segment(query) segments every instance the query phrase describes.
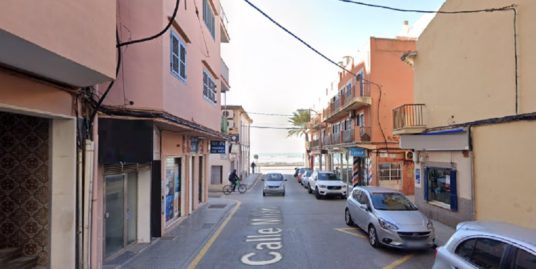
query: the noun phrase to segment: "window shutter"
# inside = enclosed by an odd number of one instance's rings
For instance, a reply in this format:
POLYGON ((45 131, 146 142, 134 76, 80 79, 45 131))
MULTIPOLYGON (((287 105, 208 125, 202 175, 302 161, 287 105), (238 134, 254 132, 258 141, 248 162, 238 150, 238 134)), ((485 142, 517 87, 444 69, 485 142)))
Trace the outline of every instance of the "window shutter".
POLYGON ((458 206, 457 187, 457 183, 456 172, 458 172, 454 169, 452 169, 450 173, 450 206, 452 211, 458 211, 458 206))
POLYGON ((428 192, 429 194, 428 186, 428 182, 429 168, 425 168, 423 184, 424 186, 424 199, 425 201, 429 201, 429 199, 428 192))
POLYGON ((178 55, 179 51, 179 41, 177 37, 172 33, 171 35, 170 54, 170 62, 171 70, 174 74, 179 75, 179 59, 178 55))
POLYGON ((179 75, 184 79, 186 79, 187 78, 186 73, 186 53, 187 55, 186 47, 181 43, 179 48, 180 58, 179 56, 180 64, 180 73, 179 75))

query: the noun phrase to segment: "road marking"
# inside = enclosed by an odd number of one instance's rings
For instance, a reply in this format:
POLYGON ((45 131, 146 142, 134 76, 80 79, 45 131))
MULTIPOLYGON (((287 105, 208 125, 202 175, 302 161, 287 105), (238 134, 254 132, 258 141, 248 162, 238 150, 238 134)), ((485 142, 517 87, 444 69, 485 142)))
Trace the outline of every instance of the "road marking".
POLYGON ((396 260, 392 263, 382 268, 385 269, 393 269, 397 267, 408 260, 414 256, 412 255, 406 255, 396 260))
POLYGON ((261 228, 256 231, 256 234, 247 236, 245 242, 249 243, 254 242, 259 242, 255 244, 255 251, 244 254, 240 259, 243 264, 254 266, 263 266, 277 263, 283 259, 283 256, 280 251, 283 247, 282 238, 282 228, 273 227, 274 225, 281 225, 282 214, 280 208, 260 208, 250 215, 250 225, 255 225, 264 226, 268 225, 272 227, 266 228, 261 228), (266 259, 269 255, 270 259, 266 259))
POLYGON ((340 232, 349 234, 356 237, 365 239, 366 237, 359 232, 356 228, 336 228, 334 229, 340 232))
POLYGON ((206 254, 211 246, 220 235, 223 230, 227 224, 234 215, 238 209, 240 207, 241 203, 240 201, 236 200, 237 203, 223 223, 222 223, 218 229, 210 239, 203 247, 198 254, 190 264, 187 268, 189 269, 193 269, 197 267, 199 263, 206 254))

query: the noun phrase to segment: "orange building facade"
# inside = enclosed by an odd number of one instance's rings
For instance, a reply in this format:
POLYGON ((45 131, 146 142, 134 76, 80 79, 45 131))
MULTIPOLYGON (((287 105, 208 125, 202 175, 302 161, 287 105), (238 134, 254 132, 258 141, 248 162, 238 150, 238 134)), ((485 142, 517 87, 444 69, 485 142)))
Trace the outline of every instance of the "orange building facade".
POLYGON ((361 60, 348 59, 346 63, 346 71, 339 72, 338 91, 336 95, 330 96, 327 106, 310 121, 309 128, 312 138, 307 147, 310 168, 335 171, 347 184, 383 186, 399 190, 407 194, 413 194, 413 161, 410 153, 399 148, 399 138, 393 135, 392 122, 392 109, 412 99, 413 80, 411 68, 400 60, 402 54, 415 49, 415 40, 406 38, 391 39, 370 37, 370 49, 361 60))

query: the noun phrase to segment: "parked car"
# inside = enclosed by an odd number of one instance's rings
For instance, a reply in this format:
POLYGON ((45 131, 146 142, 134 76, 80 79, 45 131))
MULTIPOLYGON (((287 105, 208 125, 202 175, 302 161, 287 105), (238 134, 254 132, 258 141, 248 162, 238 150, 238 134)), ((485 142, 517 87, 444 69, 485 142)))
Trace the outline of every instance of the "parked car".
POLYGON ((308 180, 308 189, 309 193, 314 193, 317 199, 321 199, 322 197, 333 196, 338 196, 345 199, 347 193, 347 189, 346 185, 334 172, 328 171, 323 171, 315 170, 308 180))
POLYGON ((280 173, 268 173, 263 177, 262 181, 264 181, 263 194, 264 197, 268 194, 279 194, 285 196, 285 181, 287 181, 287 179, 280 173))
POLYGON ((376 248, 383 245, 398 248, 406 248, 411 249, 435 247, 435 237, 434 228, 432 222, 418 210, 416 206, 401 193, 390 189, 375 187, 355 187, 350 194, 347 200, 347 205, 345 209, 345 221, 347 225, 352 226, 356 225, 368 233, 368 239, 371 246, 376 248))
POLYGON ((437 249, 435 261, 432 269, 447 269, 456 268, 460 269, 469 268, 473 269, 476 268, 536 268, 536 230, 521 227, 511 224, 501 222, 483 221, 473 221, 469 222, 463 222, 457 225, 456 231, 445 245, 437 249))
POLYGON ((300 182, 303 187, 307 188, 310 176, 312 175, 313 171, 310 169, 308 170, 302 175, 301 182, 300 182))
POLYGON ((308 171, 312 171, 311 170, 310 168, 300 168, 298 174, 297 179, 299 184, 300 182, 300 185, 303 178, 303 174, 304 176, 308 171))

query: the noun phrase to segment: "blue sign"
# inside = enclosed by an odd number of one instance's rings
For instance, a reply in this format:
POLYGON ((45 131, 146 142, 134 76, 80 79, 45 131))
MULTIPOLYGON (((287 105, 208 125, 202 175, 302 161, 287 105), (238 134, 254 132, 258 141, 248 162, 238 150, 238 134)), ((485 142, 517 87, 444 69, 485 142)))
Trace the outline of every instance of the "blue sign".
POLYGON ((225 146, 225 141, 211 141, 210 144, 210 153, 213 154, 224 154, 226 153, 225 146))
POLYGON ((354 157, 366 157, 366 150, 363 148, 351 147, 353 148, 349 148, 350 155, 354 157))
POLYGON ((415 185, 416 185, 420 186, 421 182, 420 173, 420 169, 416 168, 418 169, 415 169, 415 185))

